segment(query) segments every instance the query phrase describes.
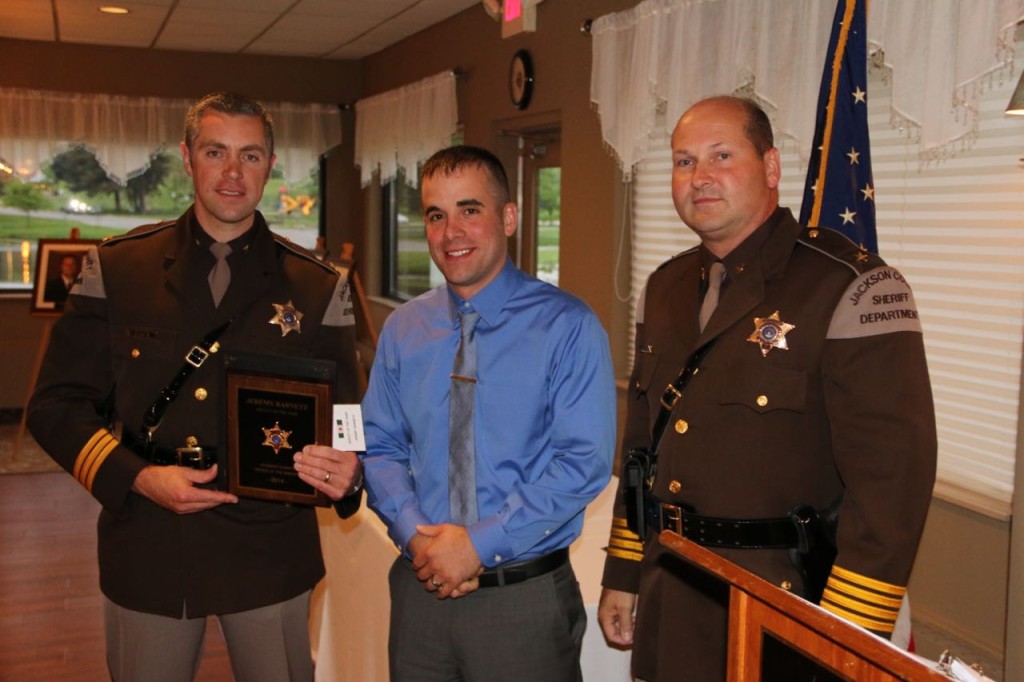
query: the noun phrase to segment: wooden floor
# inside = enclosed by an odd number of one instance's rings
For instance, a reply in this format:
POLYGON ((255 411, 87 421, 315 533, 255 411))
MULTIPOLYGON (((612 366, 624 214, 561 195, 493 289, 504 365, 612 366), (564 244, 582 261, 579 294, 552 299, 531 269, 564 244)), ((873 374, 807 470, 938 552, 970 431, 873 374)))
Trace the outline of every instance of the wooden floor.
MULTIPOLYGON (((49 473, 0 475, 0 682, 100 681, 109 679, 105 662, 101 596, 98 587, 95 528, 99 505, 66 473, 49 473)), ((225 647, 215 620, 207 628, 206 651, 197 680, 201 682, 224 682, 232 679, 225 647)))

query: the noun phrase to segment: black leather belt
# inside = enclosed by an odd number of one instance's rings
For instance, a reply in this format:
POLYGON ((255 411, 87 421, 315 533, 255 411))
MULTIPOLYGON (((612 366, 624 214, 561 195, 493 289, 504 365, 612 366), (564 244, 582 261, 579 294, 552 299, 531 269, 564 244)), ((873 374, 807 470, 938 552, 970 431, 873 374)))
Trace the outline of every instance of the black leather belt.
POLYGON ((654 501, 648 504, 648 523, 655 531, 670 530, 701 545, 715 547, 747 549, 778 548, 798 548, 807 542, 798 524, 809 524, 818 522, 817 514, 810 508, 806 517, 795 514, 791 516, 765 519, 743 519, 712 517, 688 512, 677 506, 654 501))
POLYGON ((567 547, 539 557, 523 561, 510 563, 496 568, 485 570, 479 577, 479 587, 494 587, 515 584, 551 572, 568 562, 569 554, 567 547))
POLYGON ((130 449, 140 456, 153 464, 164 466, 174 465, 203 470, 208 469, 217 463, 217 448, 213 447, 200 446, 196 443, 176 448, 161 446, 147 441, 139 436, 127 432, 122 435, 121 444, 130 449))

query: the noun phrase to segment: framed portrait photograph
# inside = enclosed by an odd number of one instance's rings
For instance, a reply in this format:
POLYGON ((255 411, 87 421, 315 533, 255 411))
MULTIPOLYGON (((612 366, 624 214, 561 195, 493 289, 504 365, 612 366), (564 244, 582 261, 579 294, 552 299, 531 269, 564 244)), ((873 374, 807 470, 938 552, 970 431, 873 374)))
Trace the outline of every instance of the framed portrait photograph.
POLYGON ((32 315, 57 316, 61 314, 71 288, 78 279, 82 270, 82 261, 91 246, 97 244, 99 240, 39 239, 38 244, 36 270, 31 299, 31 311, 32 315))

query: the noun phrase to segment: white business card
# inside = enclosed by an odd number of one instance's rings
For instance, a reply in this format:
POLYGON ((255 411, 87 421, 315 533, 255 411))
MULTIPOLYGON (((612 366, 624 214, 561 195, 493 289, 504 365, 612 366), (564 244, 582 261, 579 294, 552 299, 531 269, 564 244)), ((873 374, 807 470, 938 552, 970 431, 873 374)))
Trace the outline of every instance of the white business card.
POLYGON ((332 445, 336 450, 351 451, 365 451, 366 447, 361 409, 360 404, 334 404, 333 409, 333 436, 332 445))

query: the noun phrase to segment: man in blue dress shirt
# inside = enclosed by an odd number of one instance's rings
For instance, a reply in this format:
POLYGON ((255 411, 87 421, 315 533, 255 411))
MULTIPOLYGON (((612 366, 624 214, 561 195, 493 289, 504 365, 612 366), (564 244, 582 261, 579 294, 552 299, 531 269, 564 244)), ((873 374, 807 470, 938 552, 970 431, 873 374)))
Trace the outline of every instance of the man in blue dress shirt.
POLYGON ((515 268, 507 255, 507 240, 517 227, 517 206, 509 200, 507 176, 499 160, 483 149, 460 146, 439 151, 424 165, 420 184, 429 252, 447 282, 394 311, 384 326, 363 407, 368 448, 364 460, 370 506, 379 514, 402 553, 390 571, 392 610, 389 654, 392 680, 522 680, 562 682, 580 678, 579 656, 586 615, 567 549, 582 530, 584 509, 609 481, 615 437, 615 390, 606 334, 593 312, 582 301, 515 268), (450 432, 449 404, 456 353, 460 345, 460 312, 473 311, 479 316, 473 333, 477 359, 471 414, 475 519, 457 524, 450 509, 449 476, 450 432))

